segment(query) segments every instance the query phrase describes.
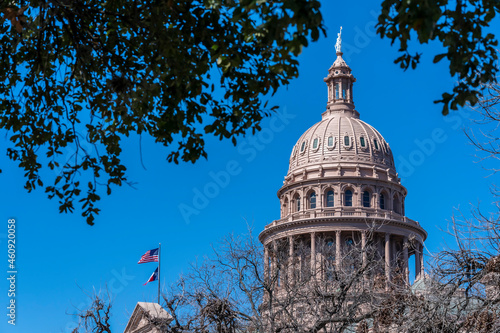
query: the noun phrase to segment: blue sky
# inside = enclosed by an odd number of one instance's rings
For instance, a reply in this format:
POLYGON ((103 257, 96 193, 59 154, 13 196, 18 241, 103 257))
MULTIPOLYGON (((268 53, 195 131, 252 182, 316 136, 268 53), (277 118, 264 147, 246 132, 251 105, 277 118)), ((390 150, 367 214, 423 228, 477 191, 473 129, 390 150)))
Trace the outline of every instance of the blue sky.
MULTIPOLYGON (((209 158, 194 164, 168 164, 165 159, 167 151, 147 137, 142 140, 142 159, 147 171, 141 166, 138 137, 132 137, 125 141, 123 159, 127 165, 129 178, 136 183, 135 188, 125 186, 115 190, 111 197, 103 196, 100 206, 102 210, 93 227, 89 227, 79 214, 58 214, 57 202, 48 200, 43 191, 25 192, 23 172, 2 153, 0 157, 1 173, 0 210, 1 216, 0 251, 4 251, 2 270, 7 271, 6 233, 8 218, 15 218, 17 222, 17 324, 14 328, 7 324, 6 313, 8 284, 5 278, 0 283, 0 332, 71 332, 75 324, 69 315, 89 302, 86 294, 107 285, 112 294, 114 305, 112 323, 114 332, 122 332, 137 301, 155 301, 157 284, 143 285, 155 268, 154 264, 136 265, 143 252, 162 244, 162 286, 168 286, 198 258, 210 253, 210 246, 227 233, 244 233, 249 223, 258 234, 267 223, 279 218, 279 203, 276 194, 286 174, 291 150, 296 141, 305 130, 320 120, 326 105, 327 91, 323 79, 335 58, 334 44, 339 27, 343 25, 343 44, 344 58, 352 69, 357 81, 354 86, 355 105, 363 120, 374 126, 391 145, 397 168, 407 189, 406 212, 408 217, 420 222, 429 234, 426 246, 430 252, 440 249, 446 240, 445 228, 455 209, 459 207, 467 213, 471 203, 491 207, 490 184, 496 180, 474 156, 476 152, 463 133, 462 128, 477 127, 469 122, 472 112, 466 109, 443 118, 439 106, 432 102, 443 92, 452 88, 454 80, 449 77, 446 63, 432 64, 433 55, 442 52, 436 45, 414 46, 424 53, 418 70, 404 72, 392 62, 397 56, 397 48, 374 35, 379 2, 342 2, 324 1, 322 8, 329 36, 303 50, 300 58, 300 77, 273 97, 272 103, 280 106, 280 113, 264 121, 262 133, 242 139, 236 147, 213 138, 207 140, 209 158), (212 197, 200 202, 196 194, 207 189, 212 197), (213 179, 225 171, 231 176, 218 184, 213 179), (198 211, 186 217, 180 210, 189 206, 198 211)), ((1 133, 0 148, 6 145, 5 133, 1 133)))

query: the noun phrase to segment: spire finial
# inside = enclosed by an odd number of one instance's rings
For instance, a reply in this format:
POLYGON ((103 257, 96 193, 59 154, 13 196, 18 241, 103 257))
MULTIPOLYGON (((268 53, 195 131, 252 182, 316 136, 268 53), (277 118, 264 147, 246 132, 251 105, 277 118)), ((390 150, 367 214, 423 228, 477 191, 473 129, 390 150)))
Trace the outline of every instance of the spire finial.
POLYGON ((340 31, 337 35, 337 40, 335 45, 336 53, 341 53, 341 47, 342 41, 341 36, 342 30, 342 26, 340 27, 340 31))

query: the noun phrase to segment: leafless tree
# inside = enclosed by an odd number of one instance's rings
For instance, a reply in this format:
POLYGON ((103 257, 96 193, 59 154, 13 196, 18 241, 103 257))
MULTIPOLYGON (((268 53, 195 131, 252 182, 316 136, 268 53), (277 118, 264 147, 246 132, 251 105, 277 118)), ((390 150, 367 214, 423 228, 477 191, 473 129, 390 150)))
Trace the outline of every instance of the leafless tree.
MULTIPOLYGON (((405 308, 401 316, 387 315, 391 327, 397 332, 480 332, 487 333, 500 332, 500 205, 499 200, 500 192, 493 186, 492 194, 496 199, 492 212, 486 213, 478 207, 474 208, 470 216, 459 212, 452 220, 448 231, 455 243, 448 245, 442 250, 433 254, 427 277, 415 285, 412 291, 403 298, 405 308)), ((492 160, 493 163, 500 159, 500 136, 497 132, 500 124, 500 85, 496 83, 486 87, 487 94, 482 98, 474 109, 479 116, 476 122, 481 125, 479 131, 466 130, 466 134, 478 151, 478 156, 481 161, 492 160)), ((496 173, 500 169, 494 164, 489 169, 496 173)), ((387 309, 395 309, 399 306, 392 306, 387 309)))
MULTIPOLYGON (((378 253, 373 236, 369 232, 364 250, 356 240, 341 251, 341 258, 329 238, 319 238, 316 242, 316 260, 311 260, 311 251, 306 239, 294 238, 293 254, 286 239, 278 242, 269 255, 273 258, 267 266, 263 261, 263 247, 253 235, 228 236, 213 248, 213 254, 192 265, 192 269, 164 293, 162 305, 173 318, 167 322, 149 318, 151 326, 158 332, 170 333, 303 332, 355 332, 359 333, 392 332, 474 332, 491 333, 500 331, 499 294, 491 291, 499 290, 500 260, 498 253, 498 219, 481 220, 473 234, 471 220, 460 224, 458 217, 453 224, 458 246, 456 250, 447 249, 435 256, 435 263, 428 276, 410 287, 402 274, 395 265, 391 282, 386 281, 384 273, 384 261, 378 253), (492 273, 496 288, 490 289, 492 273), (465 226, 469 233, 463 233, 465 226)), ((79 315, 81 320, 79 333, 96 326, 94 332, 109 332, 109 306, 98 295, 90 308, 79 315)))
MULTIPOLYGON (((498 107, 500 104, 500 84, 498 82, 488 84, 484 90, 485 92, 483 96, 475 106, 471 108, 477 116, 473 121, 481 127, 476 132, 470 129, 465 131, 465 133, 471 142, 478 150, 478 156, 481 161, 489 159, 496 161, 500 160, 500 136, 498 133, 500 122, 500 111, 498 107)), ((492 171, 496 172, 500 170, 498 167, 491 167, 492 171)))
POLYGON ((263 263, 263 247, 251 234, 244 236, 227 236, 214 250, 214 254, 194 265, 192 271, 183 277, 178 284, 164 296, 166 308, 174 317, 170 332, 341 332, 352 331, 360 322, 362 327, 368 327, 373 320, 381 317, 388 307, 394 307, 390 300, 400 300, 394 295, 406 293, 409 286, 395 276, 391 284, 386 283, 384 273, 384 262, 369 240, 363 251, 356 241, 342 250, 341 259, 329 239, 318 239, 316 245, 317 259, 312 261, 310 246, 300 239, 295 239, 293 255, 289 252, 289 245, 286 240, 278 242, 270 255, 273 259, 266 269, 263 263))
POLYGON ((112 308, 109 292, 105 289, 98 292, 94 290, 93 293, 87 295, 90 301, 90 303, 87 308, 81 309, 77 309, 77 313, 72 315, 78 318, 78 323, 77 327, 73 329, 72 333, 111 333, 111 326, 110 322, 111 312, 111 306, 112 308))

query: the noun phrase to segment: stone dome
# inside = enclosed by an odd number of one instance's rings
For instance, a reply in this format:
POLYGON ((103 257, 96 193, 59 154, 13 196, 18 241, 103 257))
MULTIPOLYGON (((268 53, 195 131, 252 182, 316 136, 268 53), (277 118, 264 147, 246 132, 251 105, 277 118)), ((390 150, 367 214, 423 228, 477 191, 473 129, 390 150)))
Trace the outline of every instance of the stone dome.
POLYGON ((391 173, 396 174, 392 152, 389 145, 379 132, 370 125, 363 121, 353 112, 332 112, 323 114, 323 119, 308 129, 299 139, 293 148, 290 159, 288 175, 309 166, 333 164, 355 163, 363 167, 371 167, 375 166, 386 171, 390 169, 391 173))

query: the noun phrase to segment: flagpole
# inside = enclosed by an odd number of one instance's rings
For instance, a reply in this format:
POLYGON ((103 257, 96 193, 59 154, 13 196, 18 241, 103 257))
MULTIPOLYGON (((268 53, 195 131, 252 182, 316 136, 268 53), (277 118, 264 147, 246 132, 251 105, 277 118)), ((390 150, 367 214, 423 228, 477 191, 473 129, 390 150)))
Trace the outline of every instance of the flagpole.
POLYGON ((160 283, 161 259, 161 243, 159 243, 158 260, 158 304, 160 304, 160 283))

